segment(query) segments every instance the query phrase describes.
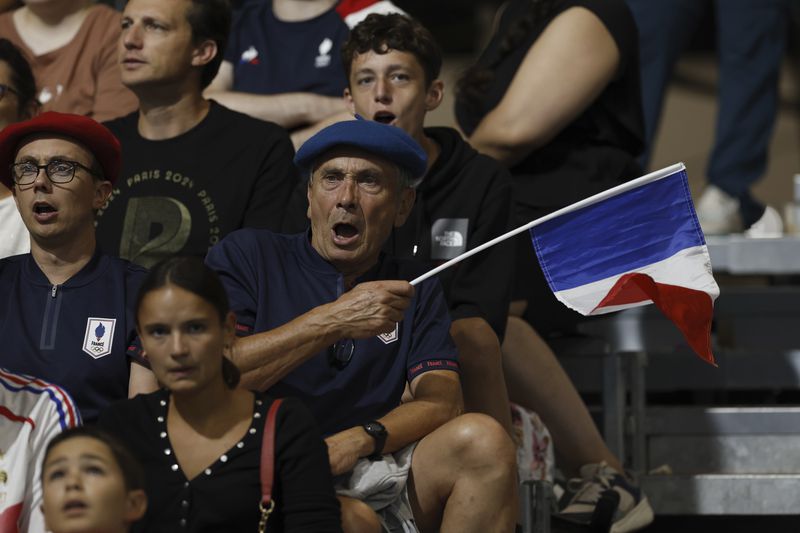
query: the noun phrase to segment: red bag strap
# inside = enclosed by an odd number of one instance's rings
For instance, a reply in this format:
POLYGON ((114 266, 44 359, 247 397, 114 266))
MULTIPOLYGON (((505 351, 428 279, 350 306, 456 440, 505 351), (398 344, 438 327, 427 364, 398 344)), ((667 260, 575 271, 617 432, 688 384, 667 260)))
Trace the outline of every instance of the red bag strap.
POLYGON ((269 408, 265 422, 261 452, 260 471, 262 499, 261 502, 264 508, 268 508, 272 499, 272 494, 274 471, 274 459, 275 429, 277 413, 283 399, 275 399, 269 408))

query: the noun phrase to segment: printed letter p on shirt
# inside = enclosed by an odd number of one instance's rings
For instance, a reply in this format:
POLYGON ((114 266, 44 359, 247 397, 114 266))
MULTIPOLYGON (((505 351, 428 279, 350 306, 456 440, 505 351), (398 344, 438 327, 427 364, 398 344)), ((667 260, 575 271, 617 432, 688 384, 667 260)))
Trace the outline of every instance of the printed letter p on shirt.
POLYGON ((92 358, 97 359, 111 353, 113 342, 116 318, 103 318, 89 317, 87 320, 87 325, 83 343, 83 351, 90 355, 92 358))

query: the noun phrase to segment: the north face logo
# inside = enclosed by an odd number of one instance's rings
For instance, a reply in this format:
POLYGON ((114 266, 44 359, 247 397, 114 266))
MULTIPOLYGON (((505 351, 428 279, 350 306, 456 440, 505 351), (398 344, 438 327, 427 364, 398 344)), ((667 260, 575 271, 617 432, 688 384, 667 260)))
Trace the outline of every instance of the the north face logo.
POLYGON ((442 246, 449 247, 458 247, 463 246, 464 240, 463 236, 460 232, 456 231, 445 231, 444 234, 435 236, 435 241, 442 246))
POLYGON ((466 218, 442 218, 434 221, 431 227, 431 259, 436 260, 448 260, 453 258, 466 251, 468 238, 469 220, 466 218))

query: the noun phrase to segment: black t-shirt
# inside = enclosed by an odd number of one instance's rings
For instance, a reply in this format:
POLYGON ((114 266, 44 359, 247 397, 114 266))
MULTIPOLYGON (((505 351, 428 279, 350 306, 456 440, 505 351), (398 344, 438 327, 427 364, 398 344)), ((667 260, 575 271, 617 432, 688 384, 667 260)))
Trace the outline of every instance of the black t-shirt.
MULTIPOLYGON (((399 258, 414 258, 426 262, 432 268, 507 231, 510 225, 512 196, 511 181, 508 171, 492 158, 479 154, 452 128, 426 128, 424 133, 442 148, 438 158, 418 187, 415 204, 404 226, 395 229, 386 247, 387 252, 399 258)), ((501 340, 504 333, 511 290, 513 259, 513 243, 506 241, 453 266, 439 274, 453 320, 475 317, 486 319, 501 340)))
POLYGON ((98 213, 96 222, 98 242, 103 250, 148 267, 162 259, 177 254, 204 257, 209 248, 231 231, 244 227, 268 228, 278 231, 282 228, 284 213, 297 179, 292 161, 294 150, 286 131, 274 124, 258 120, 228 109, 212 101, 208 115, 195 127, 177 137, 156 141, 146 140, 138 132, 138 112, 105 124, 121 141, 123 155, 122 170, 108 202, 98 213))
MULTIPOLYGON (((144 518, 135 524, 132 531, 149 533, 189 531, 197 533, 238 532, 256 532, 260 514, 258 508, 261 498, 260 473, 260 458, 264 424, 272 398, 262 393, 256 394, 252 424, 238 442, 193 479, 187 479, 177 462, 167 431, 169 392, 162 390, 114 404, 101 415, 99 425, 128 445, 145 470, 148 505, 144 518)), ((276 506, 267 524, 271 533, 294 532, 320 533, 341 531, 338 503, 335 497, 327 451, 311 413, 297 399, 286 399, 278 410, 275 433, 273 498, 276 506)))
MULTIPOLYGON (((570 204, 622 182, 640 176, 641 169, 634 159, 643 149, 644 130, 641 106, 637 28, 624 0, 565 0, 557 6, 551 16, 535 25, 526 37, 493 68, 494 75, 485 97, 477 109, 469 106, 462 100, 457 101, 456 113, 459 124, 467 134, 471 134, 486 114, 499 103, 531 46, 554 17, 572 7, 583 7, 595 14, 606 27, 617 44, 620 54, 620 65, 615 77, 587 109, 546 145, 534 151, 525 159, 510 170, 514 178, 515 202, 522 206, 550 210, 570 204)), ((479 60, 480 65, 490 65, 497 60, 501 43, 513 23, 525 15, 530 7, 530 0, 512 0, 501 18, 498 30, 479 60)))

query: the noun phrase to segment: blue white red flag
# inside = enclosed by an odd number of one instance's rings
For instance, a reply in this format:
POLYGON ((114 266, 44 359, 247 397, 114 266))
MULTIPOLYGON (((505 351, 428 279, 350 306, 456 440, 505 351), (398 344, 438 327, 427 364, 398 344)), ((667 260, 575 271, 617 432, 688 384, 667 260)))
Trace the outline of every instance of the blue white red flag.
POLYGON ((595 315, 653 303, 680 329, 691 347, 702 359, 714 364, 710 343, 710 333, 714 300, 720 292, 713 277, 707 247, 692 203, 685 167, 679 164, 616 187, 542 218, 530 230, 534 247, 546 278, 556 297, 567 306, 585 315, 595 315))
POLYGON ((548 283, 558 299, 571 308, 585 315, 596 315, 653 303, 681 330, 692 349, 706 361, 715 365, 710 343, 710 333, 714 301, 719 294, 719 289, 713 277, 707 247, 692 203, 684 164, 676 164, 595 195, 523 225, 463 253, 432 269, 410 282, 412 286, 486 249, 526 230, 530 231, 536 253, 548 283))

